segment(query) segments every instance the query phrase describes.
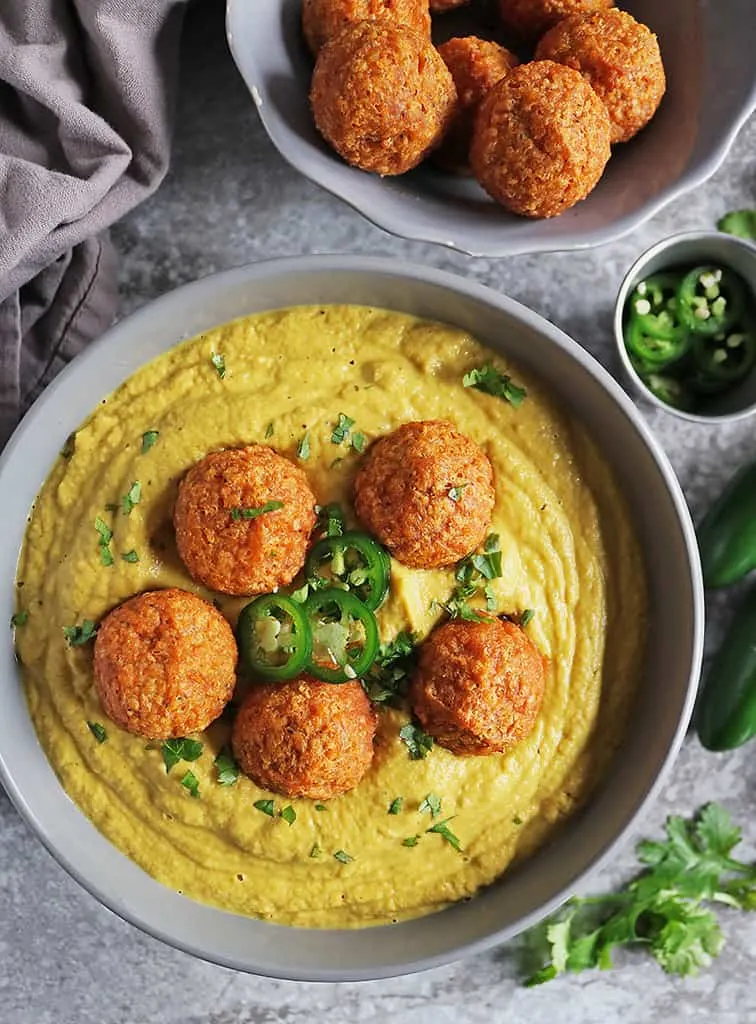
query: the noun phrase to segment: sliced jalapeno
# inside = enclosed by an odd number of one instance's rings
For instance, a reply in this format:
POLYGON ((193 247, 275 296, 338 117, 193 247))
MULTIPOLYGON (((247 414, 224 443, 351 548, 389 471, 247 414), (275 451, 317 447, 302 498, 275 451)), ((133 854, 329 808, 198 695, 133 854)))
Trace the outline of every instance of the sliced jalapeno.
POLYGON ((735 328, 729 333, 722 332, 715 337, 710 335, 696 335, 693 345, 693 354, 699 373, 715 382, 721 382, 726 385, 732 385, 744 379, 750 372, 756 363, 756 334, 746 328, 740 329, 735 328))
POLYGON ((664 403, 678 409, 685 410, 691 409, 693 404, 692 396, 684 383, 676 378, 671 376, 653 373, 648 375, 645 380, 650 391, 664 403))
POLYGON ((312 646, 306 669, 316 678, 331 683, 342 683, 362 677, 375 661, 379 648, 379 635, 376 620, 372 611, 350 591, 331 588, 312 593, 303 607, 312 639, 312 646))
POLYGON ((710 336, 727 331, 741 318, 748 300, 748 288, 740 276, 730 269, 711 266, 699 266, 686 273, 680 281, 678 289, 678 318, 692 333, 710 336))
POLYGON ((305 566, 306 578, 315 590, 330 586, 345 587, 352 592, 371 610, 376 610, 384 601, 388 593, 390 578, 390 559, 387 553, 373 538, 359 531, 348 531, 342 535, 326 537, 314 545, 307 558, 305 566), (324 568, 328 571, 328 576, 323 575, 324 568))
POLYGON ((311 634, 306 614, 301 604, 282 594, 267 594, 257 598, 244 607, 239 616, 236 631, 242 667, 248 674, 270 680, 283 680, 293 678, 305 669, 311 652, 311 634))
POLYGON ((665 337, 650 334, 644 329, 641 317, 632 314, 625 328, 625 338, 626 346, 630 354, 645 364, 659 368, 677 361, 686 354, 690 346, 690 336, 688 331, 679 325, 675 327, 674 331, 665 337))

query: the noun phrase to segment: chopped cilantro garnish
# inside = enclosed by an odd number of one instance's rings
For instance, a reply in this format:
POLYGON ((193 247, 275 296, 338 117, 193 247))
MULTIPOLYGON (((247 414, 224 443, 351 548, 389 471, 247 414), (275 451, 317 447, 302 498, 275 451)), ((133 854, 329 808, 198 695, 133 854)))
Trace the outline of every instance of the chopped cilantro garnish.
POLYGON ((320 857, 322 853, 320 846, 316 842, 312 847, 309 856, 314 859, 316 859, 320 857))
POLYGON ((448 492, 448 497, 455 503, 459 502, 462 496, 464 489, 470 485, 468 484, 461 484, 450 488, 448 492))
POLYGON ((159 431, 155 430, 149 430, 143 433, 142 438, 141 454, 146 454, 156 443, 159 437, 159 431))
POLYGON ((274 425, 272 420, 267 425, 264 436, 266 440, 273 436, 274 430, 274 425))
POLYGON ((341 445, 348 437, 351 429, 355 422, 355 420, 339 412, 337 423, 332 430, 331 439, 332 444, 341 445))
POLYGON ((354 857, 342 850, 338 850, 333 854, 334 858, 344 864, 348 864, 354 860, 354 857))
POLYGON ((327 806, 321 803, 317 803, 314 805, 314 809, 319 812, 327 811, 327 806))
POLYGON ((473 369, 463 376, 463 387, 471 387, 482 392, 508 401, 514 408, 518 408, 524 400, 527 394, 526 389, 515 384, 509 376, 496 369, 490 362, 481 367, 473 369))
POLYGON ((76 432, 73 432, 68 436, 60 453, 63 458, 67 460, 70 460, 74 454, 76 441, 76 432))
POLYGON ((90 731, 99 745, 103 743, 107 740, 107 733, 102 724, 96 722, 88 721, 87 724, 90 731))
POLYGON ((93 621, 86 619, 79 625, 63 627, 64 636, 71 647, 82 646, 92 639, 97 631, 97 627, 93 621))
POLYGON ((18 628, 23 626, 27 623, 29 616, 28 610, 20 610, 11 616, 10 623, 11 627, 18 628))
POLYGON ((427 734, 416 724, 410 722, 403 725, 399 732, 400 739, 404 742, 408 749, 410 759, 415 760, 424 759, 433 747, 433 738, 427 734))
POLYGON ((352 449, 361 455, 364 451, 366 446, 366 437, 364 433, 360 432, 354 432, 351 436, 350 441, 352 449))
POLYGON ((135 549, 129 551, 121 554, 121 557, 123 561, 134 564, 140 562, 139 556, 135 549))
POLYGON ((403 797, 399 796, 394 798, 390 804, 387 811, 388 815, 397 815, 401 812, 403 805, 403 797))
POLYGON ((419 812, 429 811, 433 820, 437 817, 441 810, 441 798, 433 793, 429 793, 420 804, 418 808, 419 812))
POLYGON ((421 836, 420 834, 416 834, 402 840, 402 846, 410 848, 417 846, 421 836))
POLYGON ((535 616, 535 610, 527 608, 521 613, 519 617, 519 624, 522 629, 526 628, 535 616))
POLYGON ((729 212, 720 219, 717 226, 720 231, 745 239, 756 240, 756 209, 743 209, 729 212))
POLYGON ((364 680, 365 689, 371 700, 377 703, 390 702, 404 695, 416 661, 416 644, 414 635, 408 631, 401 631, 392 641, 381 645, 376 660, 364 680))
POLYGON ((437 823, 425 831, 428 833, 434 833, 438 834, 456 850, 462 853, 462 847, 459 838, 448 828, 448 822, 453 820, 453 816, 437 823))
POLYGON ((261 506, 249 508, 236 507, 231 510, 231 518, 235 521, 255 519, 270 512, 279 510, 284 507, 284 503, 279 500, 273 500, 267 502, 261 506))
POLYGON ((325 506, 316 506, 316 513, 317 517, 316 528, 316 533, 320 534, 326 537, 331 537, 343 535, 345 527, 344 513, 338 503, 331 503, 325 506))
POLYGON ((306 601, 310 590, 309 584, 305 583, 300 587, 290 592, 291 599, 296 602, 302 604, 306 601))
POLYGON ((311 451, 309 432, 305 432, 297 447, 296 453, 297 457, 300 461, 306 461, 309 459, 311 451))
POLYGON ((95 518, 95 528, 99 536, 98 546, 100 561, 102 565, 108 567, 114 565, 114 560, 109 545, 113 536, 112 531, 108 525, 98 516, 95 518))
POLYGON ((191 770, 187 770, 181 780, 181 785, 188 790, 193 798, 199 798, 199 782, 197 778, 191 770))
POLYGON ((273 799, 262 799, 255 802, 253 806, 258 810, 271 817, 275 817, 275 807, 273 799))
POLYGON ((741 840, 741 830, 734 826, 728 812, 718 804, 707 804, 691 821, 676 816, 667 819, 665 840, 640 842, 635 851, 645 870, 617 892, 603 897, 573 898, 557 915, 539 927, 531 937, 533 949, 541 939, 546 946, 545 965, 525 983, 530 986, 548 981, 563 973, 596 968, 611 968, 613 948, 632 945, 647 950, 667 973, 682 976, 695 975, 720 953, 724 940, 718 921, 708 904, 719 903, 740 910, 756 910, 756 867, 733 858, 733 850, 741 840))
POLYGON ((214 765, 217 771, 217 782, 223 786, 229 786, 233 785, 238 781, 240 772, 236 761, 231 751, 228 747, 223 747, 214 760, 214 765))
POLYGON ((279 816, 291 826, 296 821, 297 815, 295 809, 290 805, 288 805, 279 812, 279 816))
POLYGON ((226 368, 224 355, 213 352, 211 355, 210 360, 217 373, 217 374, 220 379, 224 379, 226 374, 226 368))
POLYGON ((469 604, 470 599, 476 597, 482 588, 485 595, 487 610, 495 609, 495 597, 486 582, 502 576, 502 554, 500 548, 500 539, 498 534, 490 534, 485 540, 482 553, 473 553, 458 562, 455 571, 456 585, 449 599, 443 606, 451 617, 464 619, 468 621, 480 621, 486 617, 469 604))
POLYGON ((120 499, 120 507, 123 515, 130 515, 134 507, 141 501, 141 483, 138 481, 133 481, 128 492, 120 499))
POLYGON ((184 737, 165 740, 160 747, 166 772, 167 774, 181 760, 192 762, 198 759, 202 755, 203 744, 199 741, 184 737))
POLYGON ((496 610, 497 601, 495 593, 491 584, 487 584, 484 588, 484 592, 486 603, 486 611, 492 612, 496 610))

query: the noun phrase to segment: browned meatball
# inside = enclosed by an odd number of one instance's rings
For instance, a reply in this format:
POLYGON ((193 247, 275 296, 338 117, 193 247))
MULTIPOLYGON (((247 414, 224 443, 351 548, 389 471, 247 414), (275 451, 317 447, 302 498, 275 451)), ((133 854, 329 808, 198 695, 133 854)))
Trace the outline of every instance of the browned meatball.
POLYGON ((430 0, 430 11, 435 14, 440 13, 469 4, 470 0, 430 0))
POLYGON ((500 16, 506 28, 522 38, 530 40, 535 39, 563 18, 573 14, 608 9, 614 7, 614 0, 498 0, 500 16))
POLYGON ((481 103, 476 120, 470 157, 473 173, 485 190, 498 202, 514 213, 530 217, 550 217, 560 214, 587 196, 599 181, 610 155, 610 120, 604 104, 578 72, 550 61, 540 61, 521 65, 508 73, 487 95, 481 103))
POLYGON ((427 37, 409 28, 370 20, 348 27, 321 49, 314 72, 310 97, 317 128, 328 143, 351 165, 382 175, 397 175, 412 169, 441 141, 455 111, 456 92, 451 75, 427 37))
POLYGON ((289 796, 324 800, 357 787, 372 762, 377 717, 359 681, 337 685, 318 681, 304 675, 289 682, 256 686, 250 692, 237 715, 232 734, 233 751, 242 770, 260 787, 289 796))
POLYGON ((505 752, 525 738, 533 729, 542 701, 544 689, 544 659, 522 629, 510 622, 493 619, 479 622, 451 621, 437 629, 421 647, 418 666, 409 690, 411 706, 424 729, 442 746, 459 755, 481 755, 505 752))
POLYGON ((471 439, 443 419, 405 423, 372 445, 359 468, 354 485, 355 510, 360 520, 390 551, 397 560, 410 567, 427 569, 449 565, 466 555, 482 542, 490 526, 495 497, 492 465, 483 450, 471 439))
POLYGON ((649 122, 658 108, 666 88, 665 73, 656 35, 626 12, 617 9, 570 17, 559 22, 540 40, 536 53, 536 59, 549 59, 573 68, 583 75, 606 105, 611 122, 611 142, 616 143, 629 140, 649 122))
POLYGON ((431 24, 427 0, 303 0, 302 13, 303 30, 311 51, 316 56, 325 43, 336 35, 347 25, 366 20, 385 20, 394 24, 405 25, 429 37, 431 24))
POLYGON ((510 70, 519 63, 518 57, 497 43, 471 36, 451 39, 439 46, 438 51, 452 74, 457 91, 457 106, 453 122, 434 158, 439 165, 447 169, 461 173, 469 173, 469 153, 475 117, 479 104, 492 87, 510 70))
POLYGON ((178 553, 192 577, 212 589, 233 595, 249 595, 271 591, 290 582, 303 565, 310 535, 315 522, 315 499, 302 470, 265 445, 254 445, 243 448, 212 452, 191 468, 180 484, 174 516, 178 553))
POLYGON ((94 645, 94 675, 95 687, 104 711, 114 722, 129 732, 151 739, 168 739, 202 731, 222 713, 234 690, 237 649, 231 626, 211 604, 194 594, 174 588, 141 594, 126 601, 108 614, 99 628, 94 645))

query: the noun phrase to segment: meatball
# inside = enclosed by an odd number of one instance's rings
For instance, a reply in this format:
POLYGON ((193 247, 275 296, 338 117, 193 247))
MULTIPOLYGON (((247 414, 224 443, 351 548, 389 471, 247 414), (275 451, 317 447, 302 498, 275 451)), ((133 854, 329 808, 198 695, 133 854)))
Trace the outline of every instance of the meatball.
POLYGON ((458 755, 481 755, 505 752, 528 736, 533 728, 542 703, 544 688, 544 659, 522 629, 510 622, 492 618, 478 622, 453 620, 438 628, 421 647, 418 665, 410 686, 409 695, 412 709, 423 727, 442 746, 458 755))
POLYGON ((211 452, 188 471, 180 485, 174 515, 178 552, 191 576, 211 589, 234 595, 249 595, 272 591, 291 582, 304 563, 309 538, 315 522, 315 498, 301 469, 265 445, 211 452))
POLYGON ((584 76, 607 107, 611 123, 611 142, 616 143, 629 140, 649 122, 658 108, 666 88, 664 68, 656 36, 644 25, 638 22, 627 12, 614 9, 566 18, 553 27, 540 41, 535 58, 552 60, 577 70, 584 76))
POLYGON ((469 173, 469 153, 475 116, 480 103, 489 90, 512 68, 519 63, 518 58, 507 49, 494 42, 472 37, 451 39, 439 46, 438 51, 452 74, 457 91, 457 105, 454 118, 449 130, 435 156, 435 161, 444 168, 462 173, 469 173))
POLYGON ((528 40, 534 40, 562 19, 570 15, 609 9, 614 6, 614 0, 498 0, 500 17, 505 27, 521 38, 528 40))
POLYGON ((358 518, 391 552, 397 560, 410 567, 429 569, 449 565, 466 555, 482 542, 490 525, 495 498, 492 465, 483 450, 471 439, 442 419, 406 423, 374 443, 362 461, 354 484, 354 504, 358 518))
POLYGON ((248 695, 237 715, 232 732, 232 743, 234 754, 242 770, 260 787, 288 796, 324 800, 348 791, 357 786, 372 762, 377 717, 359 681, 336 685, 302 676, 284 683, 255 686, 248 695))
POLYGON ((142 593, 126 601, 108 614, 100 626, 94 645, 94 682, 103 710, 117 725, 132 733, 150 739, 168 739, 202 731, 221 714, 234 691, 237 650, 232 629, 225 619, 210 603, 193 594, 176 588, 142 593))
POLYGON ((487 95, 481 103, 476 119, 470 157, 473 173, 485 190, 497 201, 514 213, 530 217, 551 217, 561 213, 586 197, 599 181, 610 155, 611 126, 606 108, 594 91, 577 71, 549 61, 540 61, 521 65, 509 72, 487 95))
POLYGON ((310 97, 317 128, 329 144, 349 163, 364 170, 384 175, 402 174, 416 166, 443 138, 455 110, 456 92, 451 74, 426 35, 404 26, 396 26, 385 22, 367 21, 348 27, 322 48, 314 72, 310 97))
POLYGON ((449 10, 457 8, 468 4, 471 0, 430 0, 430 12, 434 14, 439 13, 443 13, 449 10))
POLYGON ((430 36, 430 17, 427 0, 303 0, 302 13, 303 31, 311 51, 316 56, 325 43, 336 35, 347 25, 366 20, 385 20, 395 24, 405 25, 428 37, 430 36))

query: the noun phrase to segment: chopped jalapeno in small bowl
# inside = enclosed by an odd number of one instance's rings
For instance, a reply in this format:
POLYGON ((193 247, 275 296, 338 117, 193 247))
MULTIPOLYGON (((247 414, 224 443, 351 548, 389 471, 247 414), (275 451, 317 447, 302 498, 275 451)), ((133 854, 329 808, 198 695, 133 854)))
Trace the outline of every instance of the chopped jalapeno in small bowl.
POLYGON ((742 418, 756 412, 756 245, 718 231, 676 235, 661 241, 639 257, 622 282, 615 309, 614 328, 619 357, 632 384, 645 398, 677 415, 690 420, 709 423, 742 418))

